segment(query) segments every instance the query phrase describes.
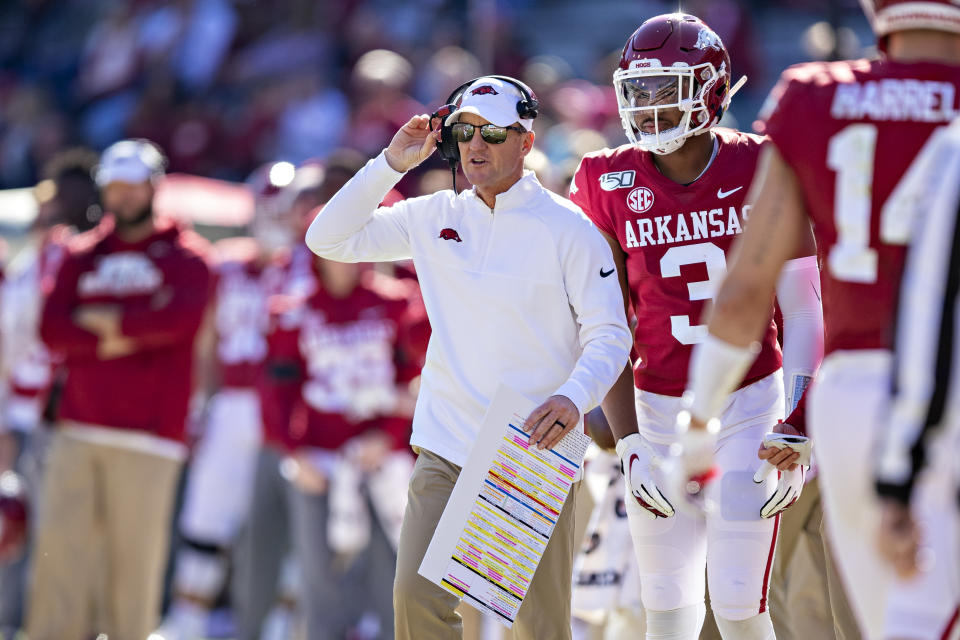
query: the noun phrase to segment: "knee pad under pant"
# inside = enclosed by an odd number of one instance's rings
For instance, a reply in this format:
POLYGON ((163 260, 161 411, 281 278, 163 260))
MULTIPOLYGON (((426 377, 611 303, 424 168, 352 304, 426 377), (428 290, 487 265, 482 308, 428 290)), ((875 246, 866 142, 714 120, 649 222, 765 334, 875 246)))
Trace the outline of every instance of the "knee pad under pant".
POLYGON ((646 640, 697 640, 704 622, 705 614, 705 606, 702 602, 697 604, 677 609, 666 611, 656 611, 650 610, 646 611, 647 621, 647 629, 646 640))

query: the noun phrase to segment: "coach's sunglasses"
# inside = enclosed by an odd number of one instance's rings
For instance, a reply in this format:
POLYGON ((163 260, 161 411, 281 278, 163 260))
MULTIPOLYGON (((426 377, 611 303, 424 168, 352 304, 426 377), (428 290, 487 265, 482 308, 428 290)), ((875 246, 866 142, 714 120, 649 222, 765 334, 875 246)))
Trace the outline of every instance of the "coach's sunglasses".
POLYGON ((483 141, 492 144, 499 144, 505 141, 510 130, 517 131, 523 133, 527 130, 518 126, 508 126, 504 127, 491 124, 486 124, 478 127, 474 125, 466 123, 456 123, 452 125, 452 133, 456 142, 461 143, 468 143, 474 136, 476 129, 479 128, 480 134, 483 141))

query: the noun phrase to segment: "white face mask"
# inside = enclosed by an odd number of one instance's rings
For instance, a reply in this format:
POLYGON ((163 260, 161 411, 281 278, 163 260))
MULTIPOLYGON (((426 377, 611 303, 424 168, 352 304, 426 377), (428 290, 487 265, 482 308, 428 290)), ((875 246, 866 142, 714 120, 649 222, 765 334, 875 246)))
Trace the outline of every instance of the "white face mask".
POLYGON ((613 77, 622 125, 629 141, 642 149, 662 155, 670 153, 681 147, 687 138, 707 130, 712 120, 703 97, 721 80, 723 70, 716 70, 708 63, 690 67, 678 64, 670 67, 663 67, 658 60, 649 60, 629 69, 618 69, 613 77), (668 128, 663 128, 659 115, 666 110, 676 110, 680 112, 679 121, 668 128))

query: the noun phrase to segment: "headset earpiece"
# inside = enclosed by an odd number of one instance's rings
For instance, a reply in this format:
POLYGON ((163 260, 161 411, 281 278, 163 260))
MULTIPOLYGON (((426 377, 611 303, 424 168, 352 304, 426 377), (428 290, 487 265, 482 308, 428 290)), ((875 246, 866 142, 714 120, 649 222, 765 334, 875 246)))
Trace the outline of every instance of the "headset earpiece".
POLYGON ((437 130, 439 134, 436 145, 441 158, 447 162, 454 175, 454 187, 457 166, 460 161, 459 147, 452 134, 452 123, 448 125, 445 120, 458 108, 463 93, 477 79, 473 79, 457 87, 450 95, 443 106, 431 115, 431 127, 434 119, 439 119, 437 130))
POLYGON ((456 110, 457 106, 455 103, 450 103, 441 107, 431 115, 431 127, 438 132, 438 136, 436 144, 440 156, 447 162, 451 169, 455 170, 460 160, 459 148, 452 134, 452 124, 446 124, 447 117, 456 110), (434 127, 433 123, 434 119, 439 120, 438 126, 434 127))
POLYGON ((518 80, 507 76, 495 75, 491 76, 483 76, 499 79, 516 87, 520 92, 523 99, 517 103, 517 110, 519 119, 534 119, 538 116, 539 102, 532 90, 526 85, 518 80))

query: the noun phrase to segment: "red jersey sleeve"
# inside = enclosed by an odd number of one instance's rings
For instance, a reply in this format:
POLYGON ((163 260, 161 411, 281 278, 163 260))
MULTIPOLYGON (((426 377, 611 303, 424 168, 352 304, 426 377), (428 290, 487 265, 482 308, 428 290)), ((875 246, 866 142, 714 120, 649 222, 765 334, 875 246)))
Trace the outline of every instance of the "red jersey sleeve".
POLYGON ((598 185, 593 169, 597 161, 594 157, 588 155, 583 158, 575 173, 571 184, 569 196, 570 200, 577 204, 598 229, 609 236, 616 238, 617 234, 614 224, 604 207, 600 206, 600 198, 596 192, 598 185))
POLYGON ((270 329, 267 337, 268 345, 268 354, 263 368, 259 390, 266 441, 286 447, 292 446, 291 431, 291 423, 294 411, 300 400, 300 389, 305 376, 305 364, 299 350, 299 325, 292 322, 292 316, 298 312, 287 301, 282 299, 274 299, 272 303, 270 329))
POLYGON ((46 297, 41 317, 40 334, 43 341, 52 352, 71 357, 95 357, 99 339, 96 335, 81 328, 74 323, 72 315, 78 305, 76 294, 79 277, 82 270, 79 257, 69 256, 64 262, 60 269, 57 277, 49 282, 52 286, 46 297))
POLYGON ((803 435, 807 435, 806 412, 806 399, 809 386, 801 396, 801 397, 792 413, 783 421, 792 426, 803 435))

